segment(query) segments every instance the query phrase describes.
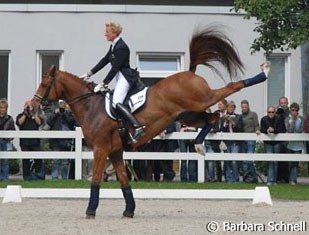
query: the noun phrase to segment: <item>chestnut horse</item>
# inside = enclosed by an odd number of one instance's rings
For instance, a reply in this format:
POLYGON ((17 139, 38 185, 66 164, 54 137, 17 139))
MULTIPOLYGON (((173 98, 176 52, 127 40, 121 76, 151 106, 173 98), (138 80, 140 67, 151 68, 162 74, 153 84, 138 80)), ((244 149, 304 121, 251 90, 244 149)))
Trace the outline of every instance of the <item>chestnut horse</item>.
MULTIPOLYGON (((140 123, 145 126, 145 134, 131 147, 135 148, 144 144, 159 134, 181 114, 186 113, 191 115, 183 115, 183 122, 187 121, 187 125, 200 127, 208 123, 213 123, 218 119, 218 114, 206 114, 205 111, 220 100, 240 90, 246 86, 243 81, 232 82, 220 89, 210 89, 205 79, 195 74, 196 67, 200 64, 212 67, 210 61, 219 61, 227 70, 231 77, 243 69, 242 63, 232 43, 226 36, 212 28, 208 28, 198 32, 194 33, 190 45, 190 71, 177 73, 164 79, 149 88, 145 105, 138 110, 135 114, 140 123)), ((134 217, 135 203, 123 160, 123 146, 118 129, 119 123, 109 118, 105 112, 104 106, 104 96, 93 93, 93 84, 85 81, 72 74, 58 70, 52 65, 43 77, 40 85, 32 101, 33 107, 38 107, 43 100, 55 101, 59 99, 65 100, 69 105, 83 131, 86 143, 92 147, 94 156, 93 176, 91 184, 89 203, 86 212, 86 218, 95 218, 96 210, 99 203, 99 190, 106 159, 109 157, 117 174, 126 204, 123 216, 128 217, 134 217)))

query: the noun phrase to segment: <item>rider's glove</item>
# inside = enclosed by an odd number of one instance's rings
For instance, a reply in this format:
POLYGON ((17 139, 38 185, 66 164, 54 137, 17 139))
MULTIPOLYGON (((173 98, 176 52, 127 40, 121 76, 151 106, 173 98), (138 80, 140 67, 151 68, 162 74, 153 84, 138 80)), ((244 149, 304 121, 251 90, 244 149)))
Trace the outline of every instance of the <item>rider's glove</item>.
POLYGON ((79 78, 86 80, 89 80, 92 74, 89 72, 85 74, 80 76, 79 78))
POLYGON ((103 92, 109 90, 108 85, 103 83, 101 84, 99 84, 94 87, 94 92, 96 93, 103 92))

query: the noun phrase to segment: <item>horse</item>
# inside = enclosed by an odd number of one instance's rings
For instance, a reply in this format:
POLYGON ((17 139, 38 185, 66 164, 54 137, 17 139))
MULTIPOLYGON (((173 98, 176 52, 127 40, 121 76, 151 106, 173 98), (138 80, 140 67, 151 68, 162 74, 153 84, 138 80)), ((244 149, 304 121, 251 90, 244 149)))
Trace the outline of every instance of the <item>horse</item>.
MULTIPOLYGON (((206 124, 214 124, 219 117, 217 113, 206 113, 205 111, 220 100, 240 90, 248 85, 243 80, 232 81, 222 88, 216 89, 211 89, 205 79, 195 73, 196 67, 201 64, 216 69, 210 62, 218 60, 227 70, 231 78, 243 70, 243 65, 233 43, 221 32, 213 28, 206 28, 201 30, 194 32, 190 44, 190 67, 188 71, 180 72, 163 79, 148 89, 146 103, 135 112, 135 116, 144 127, 145 135, 138 139, 137 143, 133 143, 131 147, 135 149, 151 140, 161 132, 178 117, 189 126, 201 127, 206 124)), ((86 214, 86 219, 94 219, 99 203, 99 192, 106 159, 109 157, 117 174, 125 201, 124 217, 133 218, 135 209, 135 202, 123 160, 123 153, 124 149, 119 130, 120 124, 107 116, 104 107, 104 96, 93 92, 93 84, 83 80, 68 72, 57 70, 55 66, 51 66, 43 76, 40 85, 31 101, 34 108, 38 108, 43 101, 54 101, 62 99, 68 103, 77 121, 82 129, 86 143, 92 148, 94 157, 93 174, 90 190, 90 196, 86 214)))

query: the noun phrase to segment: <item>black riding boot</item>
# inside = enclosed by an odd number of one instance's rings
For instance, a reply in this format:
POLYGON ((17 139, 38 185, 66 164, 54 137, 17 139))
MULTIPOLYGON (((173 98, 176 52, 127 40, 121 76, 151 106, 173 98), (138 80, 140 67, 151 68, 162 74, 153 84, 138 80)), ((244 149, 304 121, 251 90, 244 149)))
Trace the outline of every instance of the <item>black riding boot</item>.
POLYGON ((116 109, 122 117, 123 117, 132 124, 132 125, 134 129, 134 133, 132 137, 133 138, 132 143, 136 142, 137 141, 135 140, 144 135, 144 131, 143 128, 144 128, 139 122, 132 114, 129 109, 125 106, 119 103, 117 104, 116 105, 116 109))

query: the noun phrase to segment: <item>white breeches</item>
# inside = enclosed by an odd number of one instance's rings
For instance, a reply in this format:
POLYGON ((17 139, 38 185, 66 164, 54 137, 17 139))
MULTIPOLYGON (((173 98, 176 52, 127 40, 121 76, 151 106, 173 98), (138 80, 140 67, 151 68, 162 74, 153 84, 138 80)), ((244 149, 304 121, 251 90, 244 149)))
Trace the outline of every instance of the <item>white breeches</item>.
POLYGON ((116 104, 119 103, 121 103, 122 104, 129 90, 130 86, 130 85, 121 72, 118 72, 115 76, 114 78, 116 79, 116 83, 114 91, 113 100, 113 107, 116 108, 116 104))

